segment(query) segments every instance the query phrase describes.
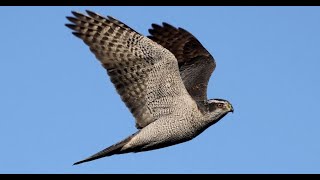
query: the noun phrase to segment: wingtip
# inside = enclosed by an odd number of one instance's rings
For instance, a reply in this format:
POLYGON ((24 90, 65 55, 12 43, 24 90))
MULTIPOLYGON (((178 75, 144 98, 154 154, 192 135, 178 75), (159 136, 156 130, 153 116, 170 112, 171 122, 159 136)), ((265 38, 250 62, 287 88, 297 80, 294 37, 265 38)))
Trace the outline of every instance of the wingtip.
POLYGON ((72 14, 76 17, 80 17, 85 16, 85 15, 79 12, 75 11, 71 11, 72 14))
POLYGON ((72 24, 65 24, 65 26, 73 30, 77 27, 76 25, 72 24))
POLYGON ((178 30, 181 31, 189 33, 188 31, 183 28, 179 27, 178 30))
POLYGON ((166 22, 163 22, 162 24, 164 28, 170 28, 176 30, 177 28, 166 22))
POLYGON ((152 36, 155 32, 155 30, 153 29, 148 29, 148 31, 152 36))
POLYGON ((83 38, 83 34, 82 34, 78 32, 72 32, 73 35, 81 39, 83 38))
POLYGON ((99 16, 100 16, 100 15, 94 12, 89 10, 85 10, 88 15, 92 17, 99 16))
POLYGON ((153 23, 151 25, 153 29, 157 29, 162 28, 160 25, 153 23))
POLYGON ((78 19, 74 17, 69 16, 65 17, 71 22, 76 24, 78 21, 78 19))

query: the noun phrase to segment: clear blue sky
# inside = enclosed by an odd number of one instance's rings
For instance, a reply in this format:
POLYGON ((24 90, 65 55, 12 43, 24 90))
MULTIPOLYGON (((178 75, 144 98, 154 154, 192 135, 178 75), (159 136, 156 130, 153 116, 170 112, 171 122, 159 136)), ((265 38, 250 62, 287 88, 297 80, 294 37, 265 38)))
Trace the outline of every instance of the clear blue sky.
POLYGON ((319 114, 320 90, 320 7, 0 7, 1 24, 0 33, 0 80, 1 84, 0 93, 0 173, 320 173, 320 118, 319 114), (118 141, 135 132, 134 119, 119 97, 104 70, 85 44, 71 34, 70 30, 63 25, 68 22, 64 17, 71 15, 70 10, 83 12, 86 8, 104 15, 112 15, 146 36, 151 24, 165 22, 184 28, 193 33, 216 59, 217 67, 209 83, 208 94, 209 98, 226 98, 233 104, 235 111, 191 141, 164 149, 134 154, 117 155, 77 166, 72 164, 118 141))

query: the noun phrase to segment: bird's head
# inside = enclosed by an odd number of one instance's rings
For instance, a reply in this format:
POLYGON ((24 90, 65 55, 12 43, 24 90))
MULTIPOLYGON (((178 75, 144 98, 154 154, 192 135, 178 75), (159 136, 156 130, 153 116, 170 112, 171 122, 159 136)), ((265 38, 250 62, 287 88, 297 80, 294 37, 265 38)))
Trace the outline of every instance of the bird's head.
POLYGON ((232 105, 229 101, 222 99, 211 99, 207 101, 207 111, 208 109, 209 113, 212 113, 223 116, 230 112, 232 112, 233 114, 234 110, 232 105))
POLYGON ((234 111, 233 107, 229 101, 221 99, 210 99, 209 101, 208 99, 205 106, 206 108, 204 115, 204 117, 201 122, 202 122, 203 127, 199 133, 200 133, 210 126, 216 123, 220 120, 227 114, 234 111))

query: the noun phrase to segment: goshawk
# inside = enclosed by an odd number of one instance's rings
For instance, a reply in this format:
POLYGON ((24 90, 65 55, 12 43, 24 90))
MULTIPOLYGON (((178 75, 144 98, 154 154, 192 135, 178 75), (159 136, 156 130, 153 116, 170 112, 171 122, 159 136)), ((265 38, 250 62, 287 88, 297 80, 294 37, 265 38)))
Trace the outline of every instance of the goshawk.
POLYGON ((210 54, 192 34, 181 28, 176 28, 166 23, 161 25, 152 24, 152 29, 149 29, 151 36, 146 37, 142 35, 118 20, 110 16, 104 17, 88 10, 86 15, 76 12, 71 13, 75 16, 66 18, 73 23, 65 25, 74 31, 73 34, 83 40, 101 63, 107 72, 122 100, 134 116, 138 131, 121 141, 81 161, 74 163, 77 164, 116 154, 146 151, 165 147, 188 141, 197 136, 210 126, 217 122, 229 112, 233 112, 233 107, 228 101, 221 99, 207 99, 207 87, 209 79, 216 66, 215 60, 210 54))

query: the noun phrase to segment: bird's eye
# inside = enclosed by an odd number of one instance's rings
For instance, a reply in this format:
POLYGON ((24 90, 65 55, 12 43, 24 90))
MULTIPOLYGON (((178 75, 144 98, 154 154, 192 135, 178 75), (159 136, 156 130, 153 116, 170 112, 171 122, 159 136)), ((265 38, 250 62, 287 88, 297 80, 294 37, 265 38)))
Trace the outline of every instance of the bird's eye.
POLYGON ((217 105, 218 108, 222 108, 223 106, 223 104, 219 103, 217 105))

